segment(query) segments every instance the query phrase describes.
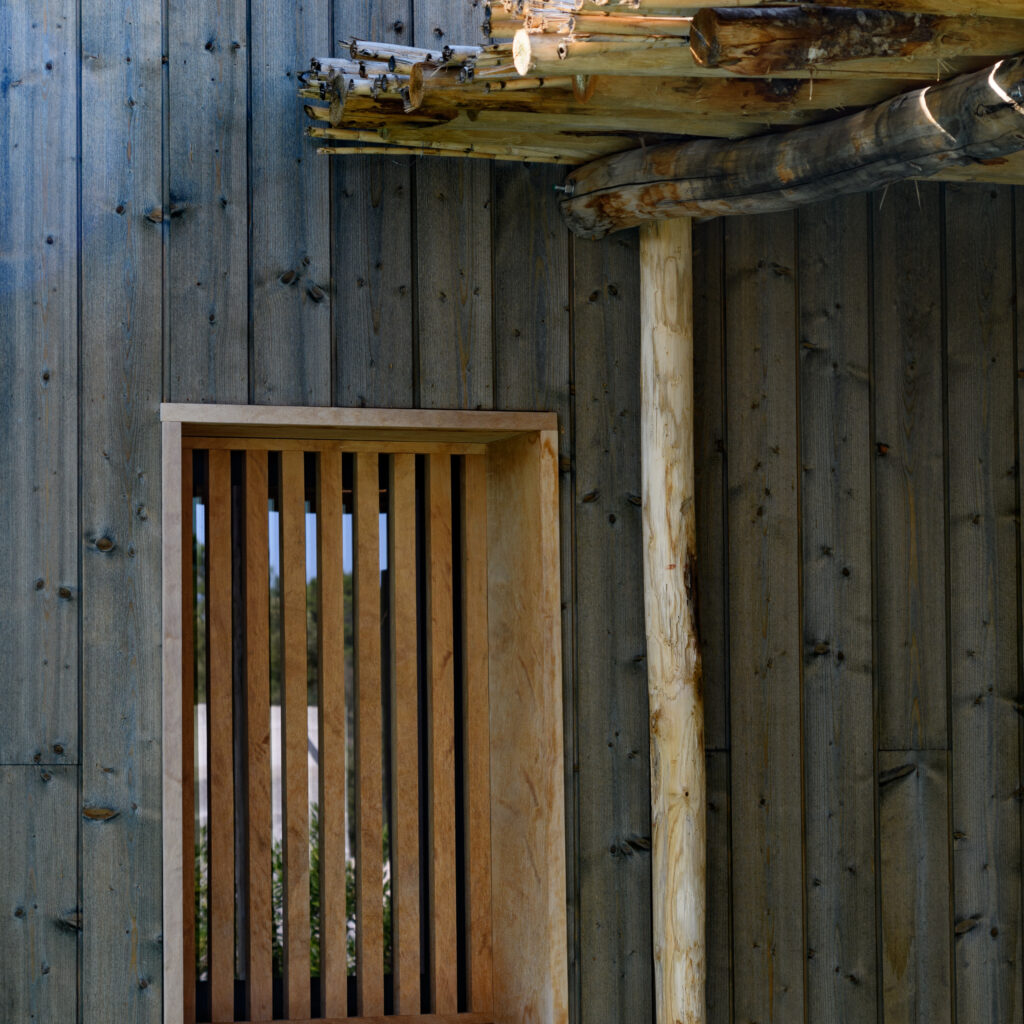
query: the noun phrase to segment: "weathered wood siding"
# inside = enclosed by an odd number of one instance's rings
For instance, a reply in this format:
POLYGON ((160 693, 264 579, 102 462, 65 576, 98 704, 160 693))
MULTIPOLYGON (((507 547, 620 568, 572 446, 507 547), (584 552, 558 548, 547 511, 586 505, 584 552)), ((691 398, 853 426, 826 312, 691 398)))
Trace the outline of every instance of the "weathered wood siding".
POLYGON ((1022 1019, 1021 726, 1020 388, 1024 373, 1018 348, 1017 291, 1024 279, 1017 230, 1024 197, 1011 189, 910 184, 782 215, 705 224, 696 233, 697 294, 699 559, 709 772, 709 1020, 713 1022, 996 1022, 1022 1019))
MULTIPOLYGON (((160 790, 160 460, 157 404, 163 400, 557 410, 560 441, 571 999, 575 1024, 650 1020, 652 990, 646 685, 641 589, 637 250, 630 232, 598 244, 573 241, 560 225, 552 191, 561 171, 481 162, 318 159, 302 138, 294 72, 353 32, 420 43, 471 38, 482 10, 451 0, 316 1, 257 9, 243 0, 27 0, 0 6, 0 498, 8 540, 0 557, 0 787, 7 849, 0 880, 0 1021, 159 1022, 161 1001, 160 790)), ((1016 297, 1024 282, 1024 202, 1010 189, 908 186, 795 214, 701 225, 695 230, 701 619, 709 760, 709 1001, 711 1022, 1013 1021, 1021 1019, 1021 703, 1020 382, 1016 297)))

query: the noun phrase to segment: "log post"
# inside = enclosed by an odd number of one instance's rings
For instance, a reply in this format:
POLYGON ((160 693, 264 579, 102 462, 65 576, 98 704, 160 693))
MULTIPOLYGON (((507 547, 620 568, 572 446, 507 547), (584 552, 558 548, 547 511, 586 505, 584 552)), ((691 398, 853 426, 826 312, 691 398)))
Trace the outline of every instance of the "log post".
POLYGON ((656 1024, 703 1024, 705 1017, 705 781, 703 712, 700 659, 695 616, 696 577, 693 409, 693 341, 691 220, 684 218, 643 225, 640 232, 642 441, 644 580, 650 726, 652 809, 652 878, 656 1024))

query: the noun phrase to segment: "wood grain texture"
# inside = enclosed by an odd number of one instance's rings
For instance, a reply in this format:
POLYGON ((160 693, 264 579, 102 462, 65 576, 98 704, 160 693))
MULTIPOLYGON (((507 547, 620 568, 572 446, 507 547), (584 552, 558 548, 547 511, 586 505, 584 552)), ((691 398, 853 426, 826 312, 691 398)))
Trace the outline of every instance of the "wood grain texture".
POLYGON ((639 276, 635 232, 597 244, 573 243, 573 275, 575 414, 575 450, 576 752, 578 767, 578 852, 579 1020, 588 1024, 615 1024, 623 1019, 653 1019, 653 979, 651 955, 650 770, 643 598, 640 497, 639 276))
MULTIPOLYGON (((498 284, 494 291, 495 405, 498 409, 541 409, 556 412, 559 444, 559 502, 562 611, 561 617, 565 769, 565 788, 569 808, 576 804, 575 693, 574 517, 573 357, 570 238, 558 220, 553 186, 560 183, 564 174, 556 168, 537 165, 529 167, 501 163, 494 165, 493 276, 498 284), (533 354, 524 359, 524 338, 528 341, 533 354)), ((578 915, 574 909, 569 916, 569 955, 570 991, 576 991, 579 975, 578 915)), ((567 902, 575 908, 577 855, 575 827, 567 829, 567 902)), ((576 821, 577 813, 568 809, 569 821, 576 821)))
POLYGON ((415 455, 393 455, 389 467, 388 567, 391 640, 391 783, 392 951, 394 1007, 397 1013, 418 1013, 421 1007, 420 904, 421 898, 419 804, 418 645, 416 578, 416 472, 415 455))
POLYGON ((493 441, 508 433, 523 433, 557 428, 557 415, 543 411, 489 411, 468 413, 460 409, 424 409, 302 408, 269 406, 207 405, 164 403, 160 411, 163 420, 180 420, 197 426, 184 428, 187 434, 191 428, 203 434, 214 434, 223 429, 230 429, 230 435, 318 437, 321 430, 328 437, 381 439, 414 437, 425 440, 493 441))
POLYGON ((941 264, 942 194, 939 185, 893 185, 873 214, 873 297, 874 431, 876 603, 875 652, 878 694, 878 743, 881 750, 940 749, 947 747, 946 629, 945 602, 939 597, 946 589, 941 264))
POLYGON ((488 162, 441 159, 419 162, 416 173, 417 322, 419 331, 418 404, 426 408, 488 409, 493 405, 493 372, 491 328, 490 166, 488 162))
POLYGON ((233 661, 232 598, 231 474, 231 455, 225 451, 214 451, 209 455, 209 481, 207 555, 207 621, 208 625, 207 698, 209 816, 209 971, 212 1021, 231 1021, 234 1016, 235 945, 234 771, 233 752, 232 665, 233 661))
POLYGON ((4 911, 0 919, 0 947, 5 951, 0 960, 0 1015, 6 1021, 76 1021, 78 993, 77 959, 78 939, 82 923, 77 894, 76 848, 78 808, 77 771, 70 766, 0 766, 0 826, 5 836, 18 838, 8 846, 0 868, 0 890, 4 911))
POLYGON ((281 508, 282 642, 282 786, 284 798, 284 965, 284 1003, 287 1015, 294 1017, 308 1016, 310 1009, 309 799, 308 784, 306 550, 304 457, 300 452, 284 452, 281 457, 281 508))
POLYGON ((272 1017, 272 906, 271 887, 272 829, 270 691, 270 583, 268 498, 268 457, 266 452, 250 451, 245 453, 244 541, 245 545, 245 649, 247 829, 247 933, 243 947, 246 951, 247 1013, 253 1019, 272 1017))
POLYGON ((704 701, 705 749, 728 750, 728 648, 727 577, 728 545, 724 510, 727 484, 724 388, 724 336, 723 223, 719 221, 693 225, 694 413, 696 558, 697 609, 704 701))
POLYGON ((427 594, 427 756, 429 875, 430 1006, 435 1012, 452 1013, 458 1010, 456 888, 454 722, 454 638, 451 458, 445 455, 428 456, 424 487, 427 594))
MULTIPOLYGON (((418 386, 416 404, 425 408, 487 409, 493 407, 492 278, 492 162, 477 160, 430 159, 416 161, 413 235, 416 257, 416 317, 419 361, 416 370, 418 386)), ((446 0, 420 0, 413 5, 413 42, 420 47, 479 41, 484 8, 467 3, 456 5, 446 0)))
POLYGON ((164 1017, 170 1022, 194 1019, 195 968, 194 873, 192 869, 195 839, 194 634, 193 537, 193 454, 182 454, 180 424, 162 424, 162 524, 165 532, 162 548, 162 676, 163 854, 162 892, 163 898, 165 994, 164 1017))
POLYGON ((738 770, 732 777, 733 869, 733 950, 736 1020, 800 1020, 805 1012, 805 953, 803 938, 803 874, 801 800, 800 562, 798 484, 799 445, 796 358, 793 350, 796 327, 794 217, 784 215, 730 220, 725 230, 727 402, 729 449, 729 570, 731 751, 738 770))
MULTIPOLYGON (((293 1018, 288 1024, 494 1024, 492 1017, 488 1015, 472 1013, 448 1014, 428 1014, 417 1015, 380 1015, 336 1018, 307 1018, 303 1019, 293 1018)), ((238 1024, 264 1024, 255 1022, 238 1022, 238 1024)))
POLYGON ((652 898, 655 987, 655 1020, 661 1024, 705 1024, 706 809, 703 704, 695 600, 696 544, 694 474, 692 230, 689 218, 643 226, 640 232, 641 340, 641 437, 644 598, 650 722, 652 898))
POLYGON ((492 893, 490 807, 490 749, 487 583, 487 457, 473 456, 461 460, 459 493, 460 497, 462 601, 461 614, 464 767, 463 800, 465 827, 465 884, 466 984, 468 1008, 480 1012, 491 1012, 493 1000, 492 956, 492 893))
POLYGON ((0 602, 6 610, 0 636, 0 661, 6 667, 0 685, 0 701, 6 710, 0 734, 0 763, 78 763, 78 580, 76 527, 78 416, 78 285, 76 273, 79 199, 75 171, 78 160, 77 107, 79 101, 78 6, 65 0, 29 0, 5 11, 0 76, 5 113, 0 120, 0 311, 4 324, 0 339, 0 511, 10 537, 18 539, 0 551, 0 602))
POLYGON ((347 1015, 346 830, 347 781, 346 774, 345 642, 342 454, 322 453, 317 462, 317 545, 319 681, 319 787, 321 936, 320 967, 322 1011, 326 1017, 347 1015))
MULTIPOLYGON (((341 405, 377 407, 408 407, 414 405, 415 356, 414 267, 412 232, 413 162, 405 158, 354 157, 330 161, 334 293, 333 332, 335 351, 334 401, 341 405)), ((333 38, 339 55, 351 37, 394 43, 411 43, 413 13, 411 0, 376 0, 371 4, 334 4, 333 38)))
POLYGON ((706 759, 707 771, 707 958, 706 1010, 708 1024, 729 1024, 733 1020, 732 1009, 731 921, 732 917, 731 876, 730 768, 728 751, 708 751, 706 759))
POLYGON ((553 430, 495 445, 489 456, 488 491, 488 610, 490 682, 491 796, 494 1020, 499 1024, 535 1021, 545 1024, 566 1024, 568 1018, 565 881, 565 840, 559 616, 557 435, 553 430))
POLYGON ((1017 511, 1012 267, 1004 257, 1011 245, 1011 193, 985 186, 946 186, 946 293, 949 466, 949 603, 952 718, 952 804, 956 1019, 963 1024, 990 1019, 1009 1020, 1021 1015, 1021 912, 1020 761, 1017 672, 1020 622, 1016 579, 1005 569, 1017 559, 1017 511))
POLYGON ((808 1019, 863 1020, 877 1011, 873 694, 870 417, 869 412, 869 303, 867 198, 855 196, 826 203, 798 216, 800 351, 799 411, 800 415, 803 710, 807 977, 808 1019))
POLYGON ((951 976, 952 950, 950 872, 950 831, 948 815, 948 753, 944 751, 882 751, 879 755, 879 828, 884 1020, 893 1024, 943 1024, 953 1019, 951 976))
POLYGON ((251 143, 248 189, 251 217, 252 347, 251 388, 254 401, 272 404, 325 405, 331 404, 331 223, 328 161, 318 159, 302 133, 303 111, 295 101, 297 68, 304 66, 312 54, 331 52, 331 5, 328 0, 307 0, 300 6, 267 4, 251 18, 251 61, 249 72, 251 143))
POLYGON ((848 116, 788 132, 732 141, 702 139, 623 151, 576 168, 567 180, 571 188, 560 205, 570 229, 583 237, 598 238, 611 231, 670 216, 711 216, 779 212, 799 206, 875 189, 914 176, 927 176, 948 167, 1001 158, 1021 150, 1019 93, 1024 92, 1024 58, 1015 57, 891 99, 848 116))
POLYGON ((81 138, 105 142, 83 146, 80 169, 81 192, 79 420, 80 670, 81 806, 111 817, 82 819, 78 835, 81 903, 80 977, 79 1016, 82 1021, 112 1020, 159 1024, 162 1008, 161 815, 161 443, 157 423, 162 384, 163 235, 144 215, 162 201, 162 30, 160 5, 147 2, 115 17, 104 0, 86 0, 81 5, 81 138))
MULTIPOLYGON (((167 210, 154 198, 155 215, 167 226, 167 292, 171 310, 168 338, 169 396, 178 401, 248 401, 249 391, 249 218, 247 109, 249 49, 245 1, 237 0, 195 3, 190 0, 168 0, 166 22, 168 53, 168 99, 174 128, 168 137, 169 197, 167 210)), ((160 10, 154 4, 154 13, 159 24, 160 10)))
POLYGON ((383 1014, 383 873, 382 850, 383 823, 381 663, 379 528, 379 469, 377 456, 361 452, 355 456, 354 489, 355 515, 354 525, 355 675, 356 712, 355 721, 356 810, 357 844, 355 878, 357 1003, 360 1015, 383 1014))

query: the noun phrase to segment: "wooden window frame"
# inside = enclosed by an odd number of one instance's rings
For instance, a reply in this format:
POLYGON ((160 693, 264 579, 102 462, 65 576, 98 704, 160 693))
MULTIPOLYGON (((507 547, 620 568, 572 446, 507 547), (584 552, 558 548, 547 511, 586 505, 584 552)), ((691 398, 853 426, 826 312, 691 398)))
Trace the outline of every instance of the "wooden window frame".
POLYGON ((486 1018, 500 1024, 517 1024, 526 1019, 543 1024, 564 1024, 568 1019, 568 996, 558 510, 557 416, 550 413, 162 404, 161 408, 163 493, 163 862, 164 1024, 184 1024, 183 870, 182 738, 183 450, 202 446, 200 439, 239 439, 240 446, 280 449, 290 439, 305 450, 329 447, 345 451, 475 454, 487 455, 487 591, 490 736, 491 889, 493 1006, 486 1018))

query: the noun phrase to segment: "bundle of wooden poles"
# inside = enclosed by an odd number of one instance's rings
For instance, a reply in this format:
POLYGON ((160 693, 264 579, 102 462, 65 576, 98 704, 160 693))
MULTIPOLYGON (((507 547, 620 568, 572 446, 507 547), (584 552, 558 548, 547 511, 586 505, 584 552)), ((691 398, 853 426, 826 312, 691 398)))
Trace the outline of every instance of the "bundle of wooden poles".
POLYGON ((321 142, 320 153, 460 156, 580 165, 604 154, 691 137, 742 138, 820 121, 878 103, 903 91, 989 65, 999 58, 1024 51, 1024 7, 997 0, 904 0, 910 11, 892 11, 893 0, 831 0, 835 5, 747 6, 740 0, 721 6, 698 7, 682 0, 503 0, 485 8, 485 43, 427 49, 351 39, 342 57, 317 57, 301 78, 309 135, 321 142))

